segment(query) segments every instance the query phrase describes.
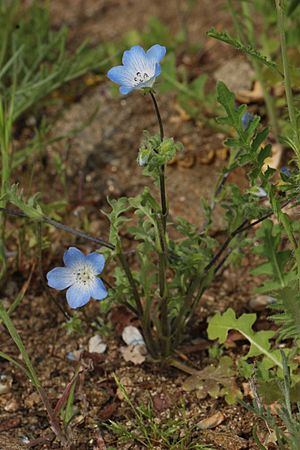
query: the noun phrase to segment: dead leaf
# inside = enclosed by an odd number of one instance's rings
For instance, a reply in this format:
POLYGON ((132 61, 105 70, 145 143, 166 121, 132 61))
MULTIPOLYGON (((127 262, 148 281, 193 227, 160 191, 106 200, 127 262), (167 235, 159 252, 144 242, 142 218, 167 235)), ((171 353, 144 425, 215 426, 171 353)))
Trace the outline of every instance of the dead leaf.
POLYGON ((124 341, 127 345, 144 345, 144 340, 142 335, 138 329, 137 327, 130 325, 125 327, 122 333, 122 337, 124 341))
POLYGON ((281 144, 276 143, 272 145, 272 153, 270 157, 266 159, 264 164, 262 168, 262 172, 265 172, 269 166, 270 167, 276 169, 278 169, 280 165, 283 153, 283 148, 281 144))
POLYGON ((145 345, 130 345, 126 347, 121 347, 120 350, 123 357, 126 362, 131 362, 136 365, 139 365, 143 363, 146 359, 146 355, 147 353, 145 345))
POLYGON ((221 432, 206 430, 204 430, 202 436, 205 441, 212 445, 219 446, 223 449, 238 450, 249 448, 248 443, 244 438, 242 438, 231 432, 221 432))
POLYGON ((218 367, 211 365, 206 367, 198 373, 187 378, 183 384, 183 388, 188 392, 196 390, 197 398, 204 399, 209 394, 211 397, 216 398, 224 396, 227 403, 231 404, 235 403, 236 399, 242 397, 242 394, 237 385, 234 376, 234 372, 231 358, 227 356, 223 356, 220 360, 218 367))
POLYGON ((97 335, 95 335, 89 339, 88 347, 88 351, 91 353, 97 353, 101 354, 104 353, 107 347, 107 346, 102 340, 101 336, 97 335))
POLYGON ((224 421, 225 417, 223 413, 219 411, 211 416, 200 421, 197 425, 201 430, 211 429, 214 428, 220 424, 224 421))

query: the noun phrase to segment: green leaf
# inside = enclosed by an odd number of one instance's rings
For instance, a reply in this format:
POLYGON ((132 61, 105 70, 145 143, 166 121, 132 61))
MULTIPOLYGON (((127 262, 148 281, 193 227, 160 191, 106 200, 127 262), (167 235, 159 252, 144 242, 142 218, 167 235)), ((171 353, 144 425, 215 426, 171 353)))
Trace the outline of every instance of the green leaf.
POLYGON ((14 184, 9 188, 7 188, 7 198, 12 204, 16 206, 27 215, 30 219, 35 220, 42 220, 44 215, 42 210, 40 206, 37 201, 39 194, 36 194, 28 199, 27 201, 24 200, 22 191, 18 189, 18 185, 14 184))
MULTIPOLYGON (((272 220, 265 220, 259 230, 257 231, 256 236, 262 243, 254 248, 254 253, 265 257, 269 262, 271 266, 273 276, 275 283, 280 285, 281 287, 285 287, 284 274, 284 268, 286 264, 290 258, 290 251, 278 251, 278 247, 280 243, 281 239, 281 233, 280 228, 274 226, 272 220)), ((259 267, 254 270, 258 271, 259 267)))
POLYGON ((124 213, 128 211, 131 207, 128 202, 128 200, 126 197, 122 197, 117 200, 112 198, 112 200, 108 199, 108 202, 112 209, 110 213, 103 212, 107 216, 110 221, 111 225, 110 229, 109 240, 112 244, 117 245, 119 241, 119 231, 122 226, 126 222, 130 220, 124 216, 124 213))
POLYGON ((289 317, 289 324, 293 326, 300 339, 300 294, 298 290, 296 284, 295 287, 286 287, 277 292, 276 296, 282 303, 285 310, 289 317))
POLYGON ((252 327, 256 319, 256 314, 244 314, 237 319, 234 310, 230 308, 223 314, 218 313, 209 321, 208 330, 208 335, 209 339, 219 339, 219 343, 224 343, 227 338, 228 332, 233 329, 240 332, 250 343, 250 348, 246 358, 254 356, 263 355, 272 361, 272 363, 281 368, 282 368, 281 360, 274 356, 270 350, 270 344, 269 339, 274 336, 274 331, 263 331, 255 332, 252 327))
POLYGON ((230 45, 236 49, 241 51, 254 58, 261 62, 263 64, 277 71, 278 71, 277 64, 269 59, 264 55, 263 55, 256 49, 249 45, 245 46, 239 39, 232 37, 229 33, 225 32, 218 32, 216 29, 212 28, 207 32, 207 35, 223 42, 230 45))

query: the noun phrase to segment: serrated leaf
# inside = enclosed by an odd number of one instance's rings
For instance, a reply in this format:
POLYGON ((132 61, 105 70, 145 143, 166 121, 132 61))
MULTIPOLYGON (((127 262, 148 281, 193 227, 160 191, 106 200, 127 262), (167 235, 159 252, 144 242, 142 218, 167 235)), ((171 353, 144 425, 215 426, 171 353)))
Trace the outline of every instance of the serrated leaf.
POLYGON ((278 291, 277 298, 281 300, 287 314, 288 314, 289 318, 298 334, 300 338, 300 296, 299 291, 295 288, 290 287, 286 287, 278 291))
POLYGON ((108 202, 112 209, 110 213, 103 212, 108 218, 111 224, 109 236, 109 240, 112 244, 116 245, 119 240, 118 234, 120 229, 124 223, 131 220, 124 216, 124 213, 128 211, 131 207, 128 202, 128 200, 126 197, 122 197, 117 200, 115 199, 108 199, 108 202))
POLYGON ((31 197, 27 201, 23 199, 23 194, 21 190, 19 190, 18 185, 14 184, 9 188, 7 188, 6 198, 13 204, 26 214, 30 219, 35 220, 43 220, 43 212, 37 200, 38 200, 39 195, 38 193, 31 197))
POLYGON ((252 356, 263 355, 267 358, 271 359, 273 363, 282 368, 281 360, 277 358, 269 351, 270 347, 269 339, 274 335, 274 331, 263 331, 255 332, 252 327, 256 319, 256 314, 244 314, 237 319, 234 310, 230 308, 222 314, 218 313, 209 321, 208 330, 207 330, 209 339, 219 339, 219 343, 224 343, 227 338, 228 332, 233 329, 240 332, 250 343, 250 348, 246 358, 252 356))

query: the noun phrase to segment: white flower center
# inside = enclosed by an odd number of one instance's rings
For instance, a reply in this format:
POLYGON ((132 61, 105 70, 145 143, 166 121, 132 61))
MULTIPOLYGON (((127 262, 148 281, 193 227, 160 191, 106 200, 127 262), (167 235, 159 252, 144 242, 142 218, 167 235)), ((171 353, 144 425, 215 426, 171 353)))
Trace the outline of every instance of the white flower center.
POLYGON ((85 266, 80 266, 73 269, 73 275, 75 279, 75 282, 78 283, 82 284, 85 286, 91 283, 94 279, 95 278, 95 274, 92 268, 88 265, 83 265, 85 266))
POLYGON ((145 72, 141 72, 137 71, 134 77, 134 85, 137 85, 146 81, 150 79, 150 76, 145 72))

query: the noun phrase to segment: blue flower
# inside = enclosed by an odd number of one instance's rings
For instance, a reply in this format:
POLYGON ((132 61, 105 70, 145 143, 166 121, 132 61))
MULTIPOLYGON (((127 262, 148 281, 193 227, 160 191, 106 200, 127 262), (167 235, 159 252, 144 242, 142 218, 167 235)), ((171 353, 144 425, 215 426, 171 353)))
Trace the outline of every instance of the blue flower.
POLYGON ((281 173, 288 177, 291 177, 292 175, 292 174, 289 168, 287 167, 282 167, 280 170, 281 173))
POLYGON ((253 119, 253 115, 249 112, 247 111, 243 114, 242 119, 242 126, 244 130, 246 130, 249 124, 253 119))
POLYGON ((108 295, 107 291, 102 281, 97 276, 102 272, 105 262, 104 255, 94 252, 86 256, 78 249, 74 247, 70 247, 64 254, 63 260, 66 267, 58 267, 53 269, 47 273, 47 278, 49 286, 58 290, 63 290, 68 288, 66 295, 68 303, 71 308, 78 308, 83 306, 88 303, 91 297, 97 300, 102 300, 108 295))
POLYGON ((138 45, 132 47, 131 49, 124 52, 122 60, 123 65, 114 67, 108 71, 107 75, 110 80, 120 85, 119 89, 121 94, 127 94, 135 89, 151 88, 155 81, 156 77, 160 75, 161 71, 160 64, 161 59, 166 55, 166 48, 158 44, 151 47, 146 53, 143 48, 138 45))

